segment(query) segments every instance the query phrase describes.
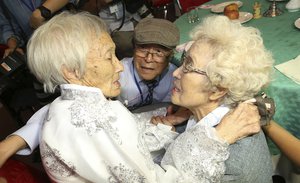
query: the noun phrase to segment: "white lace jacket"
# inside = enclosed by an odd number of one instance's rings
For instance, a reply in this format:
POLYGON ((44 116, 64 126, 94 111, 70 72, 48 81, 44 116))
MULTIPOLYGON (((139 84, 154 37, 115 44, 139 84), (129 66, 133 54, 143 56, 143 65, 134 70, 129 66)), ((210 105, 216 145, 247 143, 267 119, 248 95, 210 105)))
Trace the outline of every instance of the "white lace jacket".
POLYGON ((218 140, 214 135, 214 129, 199 125, 188 133, 181 135, 177 138, 177 134, 169 131, 162 127, 153 125, 148 123, 150 116, 154 113, 146 113, 135 116, 128 111, 120 102, 107 100, 99 89, 74 85, 61 85, 61 97, 57 98, 51 105, 45 122, 42 131, 41 142, 40 147, 43 164, 49 176, 56 182, 114 182, 134 183, 137 182, 163 183, 174 182, 220 182, 222 176, 225 170, 224 162, 228 157, 228 145, 218 140), (149 150, 154 151, 167 147, 170 145, 161 166, 153 163, 149 150))

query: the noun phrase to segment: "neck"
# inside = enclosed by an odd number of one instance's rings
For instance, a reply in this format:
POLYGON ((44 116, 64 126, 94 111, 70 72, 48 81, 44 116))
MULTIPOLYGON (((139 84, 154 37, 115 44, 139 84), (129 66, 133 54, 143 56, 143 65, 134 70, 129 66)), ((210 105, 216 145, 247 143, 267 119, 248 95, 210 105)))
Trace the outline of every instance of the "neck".
POLYGON ((200 120, 211 112, 218 107, 219 107, 219 103, 215 102, 211 102, 213 103, 210 103, 203 105, 192 108, 190 108, 190 109, 197 121, 199 121, 200 120))

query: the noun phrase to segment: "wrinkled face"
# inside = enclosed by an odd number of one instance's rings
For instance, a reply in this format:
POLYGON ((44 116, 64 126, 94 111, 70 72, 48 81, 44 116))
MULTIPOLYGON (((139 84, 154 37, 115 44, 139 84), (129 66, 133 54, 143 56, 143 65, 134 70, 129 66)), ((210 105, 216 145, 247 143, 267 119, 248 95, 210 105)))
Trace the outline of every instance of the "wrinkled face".
POLYGON ((206 105, 210 102, 209 97, 211 92, 205 87, 208 81, 205 71, 206 66, 212 58, 211 49, 206 43, 201 43, 195 42, 192 46, 187 53, 185 59, 184 59, 181 67, 174 71, 173 76, 175 77, 174 86, 172 93, 172 97, 171 99, 174 104, 182 106, 192 110, 195 108, 202 107, 206 105))
POLYGON ((101 36, 97 39, 94 40, 87 55, 86 67, 86 71, 81 81, 83 85, 95 87, 99 88, 103 93, 106 97, 115 97, 119 95, 121 91, 121 87, 119 81, 120 76, 119 75, 120 72, 123 71, 123 66, 120 61, 116 58, 115 53, 115 45, 110 37, 108 33, 101 33, 101 36))
POLYGON ((171 51, 158 45, 152 44, 148 44, 150 45, 136 45, 135 51, 134 54, 134 64, 138 74, 141 79, 146 80, 152 80, 161 74, 168 65, 169 64, 168 57, 170 55, 171 51))

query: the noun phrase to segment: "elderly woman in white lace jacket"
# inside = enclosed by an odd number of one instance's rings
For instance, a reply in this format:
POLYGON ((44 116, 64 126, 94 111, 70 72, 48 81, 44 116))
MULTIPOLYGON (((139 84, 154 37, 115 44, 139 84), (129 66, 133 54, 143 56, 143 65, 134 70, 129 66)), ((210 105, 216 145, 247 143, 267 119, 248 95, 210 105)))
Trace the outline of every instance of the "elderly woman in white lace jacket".
POLYGON ((104 23, 98 18, 86 13, 72 14, 65 12, 53 18, 35 31, 28 44, 28 65, 33 74, 43 83, 46 90, 52 92, 60 85, 61 95, 48 108, 44 108, 47 112, 43 126, 40 144, 41 158, 46 171, 50 178, 56 182, 152 182, 208 182, 210 179, 217 183, 224 172, 224 162, 228 157, 228 142, 233 143, 237 138, 257 130, 257 124, 251 123, 245 132, 244 127, 249 125, 245 124, 236 129, 236 133, 226 135, 226 130, 234 127, 227 122, 216 129, 204 126, 194 129, 194 135, 186 135, 176 139, 171 151, 181 162, 172 163, 172 156, 164 157, 169 161, 160 166, 153 163, 150 151, 156 151, 171 144, 176 137, 177 133, 170 133, 164 126, 149 124, 150 114, 133 115, 118 101, 114 101, 110 99, 120 94, 119 74, 124 68, 115 56, 115 46, 106 30, 104 23))

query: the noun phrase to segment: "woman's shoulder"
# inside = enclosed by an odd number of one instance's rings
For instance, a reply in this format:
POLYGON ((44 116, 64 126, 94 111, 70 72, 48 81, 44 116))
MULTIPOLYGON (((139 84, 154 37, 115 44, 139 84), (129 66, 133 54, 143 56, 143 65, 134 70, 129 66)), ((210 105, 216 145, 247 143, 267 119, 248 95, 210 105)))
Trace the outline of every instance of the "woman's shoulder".
POLYGON ((272 171, 272 164, 270 155, 268 147, 263 132, 244 138, 229 146, 230 157, 225 161, 226 168, 226 172, 224 177, 224 181, 228 179, 232 180, 233 179, 239 182, 247 180, 259 180, 259 182, 268 182, 267 180, 271 177, 272 171))

